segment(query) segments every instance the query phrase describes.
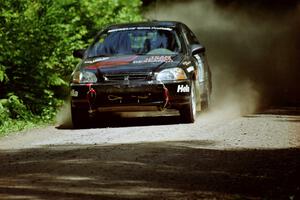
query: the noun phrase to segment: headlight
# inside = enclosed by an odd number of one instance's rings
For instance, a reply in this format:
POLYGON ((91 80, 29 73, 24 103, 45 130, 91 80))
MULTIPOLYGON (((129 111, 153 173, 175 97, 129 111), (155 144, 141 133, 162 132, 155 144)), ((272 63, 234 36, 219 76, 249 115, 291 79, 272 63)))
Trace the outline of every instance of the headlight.
POLYGON ((76 71, 75 73, 74 71, 73 78, 73 83, 95 83, 97 82, 97 78, 95 74, 93 72, 83 71, 76 71))
POLYGON ((168 69, 165 69, 158 73, 156 77, 156 80, 162 81, 177 80, 183 80, 187 79, 187 77, 183 69, 179 68, 172 68, 168 69))

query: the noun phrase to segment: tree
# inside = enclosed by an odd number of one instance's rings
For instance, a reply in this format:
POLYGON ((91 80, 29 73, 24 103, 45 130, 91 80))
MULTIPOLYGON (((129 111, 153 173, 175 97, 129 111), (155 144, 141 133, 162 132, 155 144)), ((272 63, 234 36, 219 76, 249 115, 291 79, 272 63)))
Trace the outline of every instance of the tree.
POLYGON ((63 97, 58 88, 62 86, 67 86, 69 77, 73 69, 78 61, 72 57, 72 50, 86 47, 89 42, 101 28, 109 24, 122 22, 137 21, 142 19, 139 12, 141 4, 141 0, 48 0, 13 0, 9 1, 5 0, 0 0, 0 107, 0 120, 8 114, 10 118, 17 118, 25 112, 13 114, 13 110, 9 105, 13 102, 18 102, 21 110, 27 109, 31 113, 37 115, 50 114, 54 112, 63 97), (9 101, 9 99, 14 99, 14 101, 9 101))

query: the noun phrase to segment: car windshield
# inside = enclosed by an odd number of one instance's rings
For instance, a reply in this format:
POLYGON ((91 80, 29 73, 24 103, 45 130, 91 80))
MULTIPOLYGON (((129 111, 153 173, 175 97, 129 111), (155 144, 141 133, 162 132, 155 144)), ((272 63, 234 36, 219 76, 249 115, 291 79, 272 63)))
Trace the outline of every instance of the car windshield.
POLYGON ((87 53, 87 57, 110 56, 116 55, 149 54, 176 54, 181 52, 181 45, 178 36, 174 30, 170 28, 160 27, 132 27, 128 28, 112 29, 103 33, 98 36, 93 44, 89 49, 87 53))

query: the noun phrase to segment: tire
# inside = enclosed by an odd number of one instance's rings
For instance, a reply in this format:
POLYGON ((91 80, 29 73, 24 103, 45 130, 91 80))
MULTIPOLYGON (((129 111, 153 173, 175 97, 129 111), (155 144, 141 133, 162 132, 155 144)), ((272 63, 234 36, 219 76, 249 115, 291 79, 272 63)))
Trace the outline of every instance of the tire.
POLYGON ((90 119, 88 111, 84 109, 75 108, 71 108, 71 113, 73 128, 84 128, 88 126, 89 119, 90 119))
POLYGON ((194 123, 194 122, 196 118, 197 112, 197 98, 195 85, 194 80, 191 85, 191 92, 190 97, 189 104, 185 106, 181 109, 180 110, 180 114, 181 120, 185 123, 194 123))
POLYGON ((202 111, 201 102, 201 95, 200 90, 201 92, 200 84, 196 81, 195 81, 197 100, 197 105, 196 110, 197 112, 201 112, 202 111))
POLYGON ((206 88, 206 90, 202 97, 201 98, 201 110, 204 111, 208 110, 210 106, 210 100, 211 102, 210 97, 210 93, 208 88, 206 88))

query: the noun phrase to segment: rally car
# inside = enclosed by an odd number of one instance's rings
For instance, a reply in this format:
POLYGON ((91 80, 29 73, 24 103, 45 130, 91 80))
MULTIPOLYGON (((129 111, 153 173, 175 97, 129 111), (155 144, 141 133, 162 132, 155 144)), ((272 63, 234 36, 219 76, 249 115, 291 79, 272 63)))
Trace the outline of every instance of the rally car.
POLYGON ((76 128, 88 121, 90 116, 95 113, 119 112, 146 111, 163 111, 167 109, 174 109, 179 111, 182 121, 188 123, 194 123, 198 111, 207 109, 210 103, 210 97, 212 88, 211 81, 211 72, 206 58, 204 46, 201 45, 192 31, 184 24, 179 22, 159 21, 145 22, 113 25, 106 28, 99 33, 95 38, 92 44, 85 50, 77 50, 73 52, 74 57, 81 58, 81 60, 72 74, 70 86, 71 90, 71 111, 73 124, 76 128))

